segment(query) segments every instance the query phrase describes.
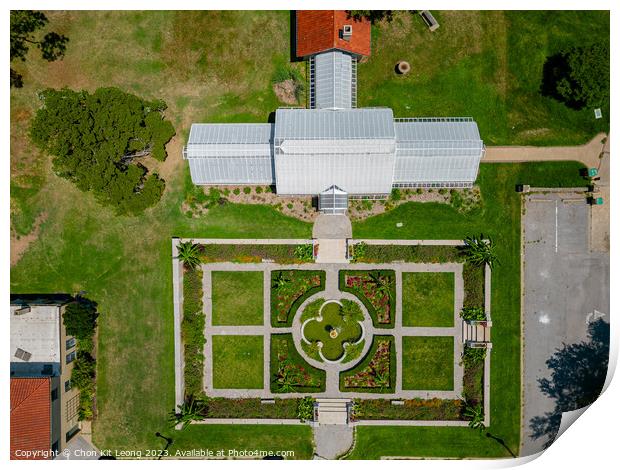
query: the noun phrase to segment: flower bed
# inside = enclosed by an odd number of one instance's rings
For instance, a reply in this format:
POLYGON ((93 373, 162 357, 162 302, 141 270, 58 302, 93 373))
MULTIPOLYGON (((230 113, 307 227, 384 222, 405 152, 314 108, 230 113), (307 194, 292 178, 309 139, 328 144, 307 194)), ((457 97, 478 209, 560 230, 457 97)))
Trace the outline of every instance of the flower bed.
POLYGON ((184 371, 185 391, 185 396, 198 395, 203 391, 204 347, 205 342, 204 331, 205 319, 202 300, 203 293, 202 284, 203 273, 199 270, 185 270, 183 277, 183 304, 182 337, 184 348, 184 357, 185 367, 184 371))
POLYGON ((325 283, 325 271, 293 270, 286 270, 284 271, 273 271, 271 275, 271 322, 273 327, 291 327, 294 313, 304 300, 310 296, 324 289, 325 283))
POLYGON ((273 334, 271 338, 270 365, 271 367, 271 392, 276 393, 313 392, 321 392, 325 390, 325 371, 315 368, 307 363, 298 352, 294 344, 293 338, 291 334, 273 334))
POLYGON ((281 264, 300 264, 314 261, 311 256, 307 256, 307 248, 312 245, 279 245, 259 244, 255 245, 243 244, 202 244, 200 247, 200 258, 203 263, 227 262, 248 263, 261 263, 263 259, 268 259, 281 264))
POLYGON ((352 246, 353 262, 374 263, 387 263, 399 260, 400 261, 419 263, 437 263, 462 262, 464 259, 461 246, 441 245, 371 245, 361 242, 352 246))
POLYGON ((465 404, 463 400, 435 399, 411 399, 403 400, 403 405, 393 405, 389 399, 361 399, 355 400, 353 410, 353 420, 377 420, 381 419, 398 420, 463 420, 462 412, 465 404))
POLYGON ((291 399, 282 399, 276 398, 274 403, 266 404, 261 402, 261 398, 247 398, 239 399, 217 398, 206 398, 204 401, 205 407, 202 415, 206 418, 215 418, 236 419, 243 418, 266 419, 296 419, 299 399, 295 398, 291 399))
POLYGON ((341 391, 350 392, 393 393, 395 388, 396 376, 396 367, 394 341, 393 336, 376 336, 370 349, 365 359, 358 366, 351 370, 340 374, 340 387, 341 391))
POLYGON ((395 301, 396 297, 395 278, 395 272, 390 270, 380 271, 341 271, 339 275, 339 284, 340 290, 352 293, 358 297, 365 305, 373 321, 374 326, 380 328, 393 328, 395 317, 395 301))

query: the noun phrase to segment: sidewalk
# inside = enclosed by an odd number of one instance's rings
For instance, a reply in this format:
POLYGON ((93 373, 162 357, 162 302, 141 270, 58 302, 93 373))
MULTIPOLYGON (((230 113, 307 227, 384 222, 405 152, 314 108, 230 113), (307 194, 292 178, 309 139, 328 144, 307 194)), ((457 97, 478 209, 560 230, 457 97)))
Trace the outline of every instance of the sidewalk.
POLYGON ((575 146, 538 147, 532 146, 491 146, 487 147, 485 155, 482 160, 482 163, 498 163, 539 161, 579 161, 588 167, 598 168, 600 163, 600 156, 603 151, 604 145, 602 141, 606 138, 606 133, 599 133, 588 143, 583 145, 575 146))

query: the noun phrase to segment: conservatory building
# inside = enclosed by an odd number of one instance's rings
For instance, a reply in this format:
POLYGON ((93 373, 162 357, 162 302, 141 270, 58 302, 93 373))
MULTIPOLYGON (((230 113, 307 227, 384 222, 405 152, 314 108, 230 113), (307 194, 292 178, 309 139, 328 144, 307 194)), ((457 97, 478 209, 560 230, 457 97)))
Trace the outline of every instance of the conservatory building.
POLYGON ((297 55, 310 61, 310 108, 281 108, 276 110, 274 123, 260 124, 193 124, 183 155, 189 164, 192 180, 197 185, 275 185, 276 193, 290 195, 308 195, 333 194, 334 188, 344 195, 386 195, 395 187, 471 187, 475 181, 485 148, 474 120, 467 117, 395 118, 390 108, 357 108, 357 61, 370 53, 370 27, 363 22, 356 22, 337 12, 297 12, 297 55), (318 22, 329 22, 335 32, 333 42, 318 41, 312 25, 318 22), (349 41, 343 38, 343 32, 350 32, 349 41), (337 21, 353 23, 339 25, 337 21))

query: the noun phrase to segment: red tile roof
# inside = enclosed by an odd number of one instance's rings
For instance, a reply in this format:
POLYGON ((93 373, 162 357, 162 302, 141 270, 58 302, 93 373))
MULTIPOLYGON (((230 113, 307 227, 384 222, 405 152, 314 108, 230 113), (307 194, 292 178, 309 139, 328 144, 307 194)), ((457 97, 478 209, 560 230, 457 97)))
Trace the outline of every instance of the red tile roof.
POLYGON ((333 11, 329 10, 297 10, 296 15, 296 57, 304 57, 333 49, 338 49, 362 56, 369 56, 371 51, 371 26, 369 21, 365 19, 359 21, 349 17, 346 11, 342 10, 333 11), (349 41, 340 38, 340 32, 345 24, 352 25, 352 35, 349 41))
POLYGON ((11 459, 45 459, 49 458, 51 435, 51 378, 11 378, 10 385, 10 443, 11 459), (39 455, 15 455, 19 452, 27 451, 34 452, 39 451, 39 455))

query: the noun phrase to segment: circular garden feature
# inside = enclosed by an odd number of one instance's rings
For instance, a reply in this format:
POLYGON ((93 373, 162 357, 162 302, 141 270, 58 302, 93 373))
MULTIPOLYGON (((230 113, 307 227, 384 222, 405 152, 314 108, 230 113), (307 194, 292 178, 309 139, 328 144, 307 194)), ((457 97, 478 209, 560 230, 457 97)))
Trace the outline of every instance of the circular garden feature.
POLYGON ((364 318, 358 303, 344 299, 340 301, 333 300, 324 302, 316 314, 309 312, 311 316, 305 320, 302 326, 302 333, 303 339, 311 349, 315 349, 322 360, 333 362, 339 362, 344 358, 347 345, 357 344, 362 341, 363 331, 362 322, 364 318))

